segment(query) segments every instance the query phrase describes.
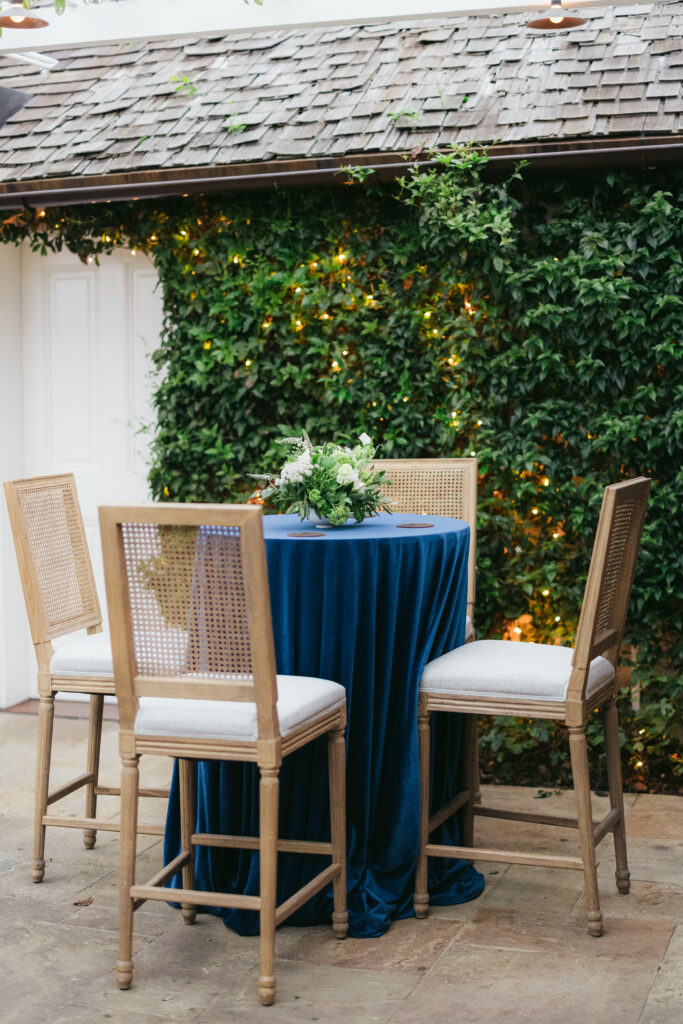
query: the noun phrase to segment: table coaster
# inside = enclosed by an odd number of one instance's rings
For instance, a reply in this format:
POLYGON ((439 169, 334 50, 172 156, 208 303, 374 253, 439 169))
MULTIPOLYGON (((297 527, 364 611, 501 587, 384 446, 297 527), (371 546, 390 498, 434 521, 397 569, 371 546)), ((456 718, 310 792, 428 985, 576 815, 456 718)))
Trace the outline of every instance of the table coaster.
POLYGON ((409 523, 405 524, 395 524, 396 528, 413 529, 418 529, 433 528, 435 524, 431 523, 409 523))
POLYGON ((325 537, 326 535, 324 532, 316 530, 317 531, 306 531, 292 532, 287 534, 288 537, 300 538, 313 537, 325 537))

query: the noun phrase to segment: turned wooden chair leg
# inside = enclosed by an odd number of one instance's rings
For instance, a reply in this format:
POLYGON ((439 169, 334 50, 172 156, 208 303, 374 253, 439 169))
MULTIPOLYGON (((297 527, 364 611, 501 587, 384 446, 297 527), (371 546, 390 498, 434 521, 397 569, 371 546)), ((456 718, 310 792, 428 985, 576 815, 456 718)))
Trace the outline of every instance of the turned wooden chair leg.
POLYGON ((428 881, 428 862, 426 847, 428 841, 429 797, 430 781, 429 777, 430 755, 430 713, 425 702, 420 696, 418 707, 419 774, 420 780, 420 821, 419 850, 415 881, 414 910, 416 918, 427 918, 429 906, 428 881))
POLYGON ((474 846, 474 805, 477 800, 479 786, 478 739, 478 717, 474 714, 467 714, 464 720, 464 754, 465 762, 464 767, 465 773, 464 788, 470 792, 470 798, 463 811, 463 834, 462 845, 467 846, 474 846))
POLYGON ((587 744, 584 726, 569 726, 570 750, 574 788, 576 799, 578 826, 581 852, 584 868, 586 915, 589 933, 596 937, 602 935, 603 929, 602 915, 599 904, 595 850, 593 839, 593 827, 587 744))
MULTIPOLYGON (((104 694, 91 694, 90 699, 87 763, 87 772, 93 776, 93 780, 86 785, 85 816, 89 818, 96 818, 97 799, 96 788, 98 783, 104 700, 104 694)), ((96 831, 89 829, 83 831, 83 839, 86 849, 92 849, 96 841, 96 831)))
POLYGON ((139 756, 122 757, 120 829, 119 911, 118 959, 116 965, 117 984, 120 989, 128 989, 131 985, 133 974, 132 949, 134 904, 129 890, 135 883, 135 869, 139 774, 139 756))
POLYGON ((615 700, 611 700, 603 708, 603 715, 606 749, 608 777, 611 808, 619 811, 619 819, 613 831, 616 867, 615 877, 618 891, 622 894, 628 894, 630 889, 630 874, 628 869, 622 775, 619 735, 618 713, 615 700))
POLYGON ((46 828, 43 824, 43 816, 47 813, 51 754, 54 717, 54 694, 40 696, 39 707, 34 817, 34 843, 31 869, 33 882, 38 883, 44 879, 45 861, 44 857, 46 828))
MULTIPOLYGON (((191 839, 196 827, 195 780, 195 762, 189 759, 181 758, 179 764, 180 816, 181 848, 182 852, 190 851, 190 860, 182 867, 182 884, 184 889, 192 890, 195 886, 194 877, 194 851, 191 839)), ((197 911, 197 906, 189 904, 181 904, 183 921, 188 925, 195 922, 197 911)))
POLYGON ((328 733, 328 755, 332 856, 332 862, 341 866, 340 874, 333 882, 333 892, 334 906, 332 918, 334 935, 341 940, 348 935, 348 919, 346 885, 346 813, 345 790, 345 734, 343 730, 328 733))
POLYGON ((260 964, 259 995, 262 1005, 270 1005, 274 1002, 276 988, 274 963, 275 917, 277 890, 277 850, 279 783, 279 769, 261 766, 259 795, 260 803, 260 838, 259 842, 260 864, 260 964))

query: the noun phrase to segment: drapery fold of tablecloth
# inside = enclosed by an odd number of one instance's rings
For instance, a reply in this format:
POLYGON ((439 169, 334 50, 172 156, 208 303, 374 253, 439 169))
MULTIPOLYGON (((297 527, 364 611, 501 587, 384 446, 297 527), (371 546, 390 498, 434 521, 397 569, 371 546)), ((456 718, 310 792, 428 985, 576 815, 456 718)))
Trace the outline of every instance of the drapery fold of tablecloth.
MULTIPOLYGON (((384 515, 355 527, 330 532, 319 538, 292 538, 286 534, 303 529, 295 516, 264 517, 269 582, 278 673, 327 678, 345 685, 348 704, 347 762, 348 882, 350 933, 356 936, 380 936, 394 919, 410 915, 419 833, 419 785, 416 713, 419 680, 426 662, 464 642, 469 530, 464 522, 431 516, 432 529, 400 530, 400 523, 416 521, 413 515, 384 515)), ((201 762, 198 767, 197 832, 258 835, 258 771, 254 766, 225 762, 201 762)), ((322 738, 286 758, 281 769, 280 834, 283 838, 329 839, 326 740, 322 738)), ((196 887, 258 895, 258 856, 249 852, 203 847, 196 848, 196 887)), ((457 792, 461 719, 454 715, 435 715, 432 751, 435 807, 457 792)), ((430 859, 430 900, 437 905, 474 899, 483 889, 483 877, 464 861, 430 859)), ((329 863, 329 858, 280 853, 278 861, 278 903, 283 901, 329 863)), ((321 892, 288 919, 303 926, 328 920, 332 909, 330 892, 321 892)), ((166 863, 179 852, 178 784, 174 774, 164 848, 166 863)), ((208 908, 241 934, 256 934, 259 916, 254 912, 208 908)), ((213 533, 200 537, 201 558, 209 558, 220 538, 213 533)), ((457 825, 453 821, 441 831, 442 841, 457 842, 457 825)))

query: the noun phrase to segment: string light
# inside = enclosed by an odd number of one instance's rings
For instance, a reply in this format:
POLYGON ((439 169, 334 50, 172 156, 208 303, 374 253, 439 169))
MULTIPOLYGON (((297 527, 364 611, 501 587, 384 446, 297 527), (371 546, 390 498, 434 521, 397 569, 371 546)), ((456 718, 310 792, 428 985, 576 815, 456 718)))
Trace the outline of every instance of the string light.
POLYGON ((544 478, 542 482, 542 486, 546 487, 549 486, 550 482, 548 478, 544 478))
POLYGON ((244 363, 245 367, 247 368, 251 366, 252 362, 252 360, 248 359, 246 359, 244 363))
POLYGON ((46 211, 43 209, 41 209, 37 211, 37 216, 40 218, 44 218, 46 215, 46 211))
POLYGON ((430 311, 426 311, 424 314, 424 318, 427 319, 428 319, 432 316, 432 312, 430 311))
POLYGON ((548 596, 550 595, 550 590, 546 588, 541 591, 542 595, 547 597, 548 596))
POLYGON ((535 507, 534 506, 531 510, 532 515, 538 515, 539 510, 535 507))

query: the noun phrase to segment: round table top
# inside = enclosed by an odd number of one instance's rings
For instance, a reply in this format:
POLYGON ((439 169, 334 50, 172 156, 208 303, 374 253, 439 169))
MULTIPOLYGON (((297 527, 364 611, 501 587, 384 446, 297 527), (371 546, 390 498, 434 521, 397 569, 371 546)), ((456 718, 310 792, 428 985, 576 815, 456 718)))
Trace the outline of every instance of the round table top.
POLYGON ((263 517, 263 529, 266 542, 287 540, 304 542, 308 539, 312 542, 321 539, 334 542, 392 540, 407 542, 418 538, 423 540, 430 536, 438 537, 451 533, 460 533, 469 529, 466 522, 451 517, 383 512, 360 523, 348 526, 317 528, 309 522, 300 520, 299 515, 271 515, 263 517))

